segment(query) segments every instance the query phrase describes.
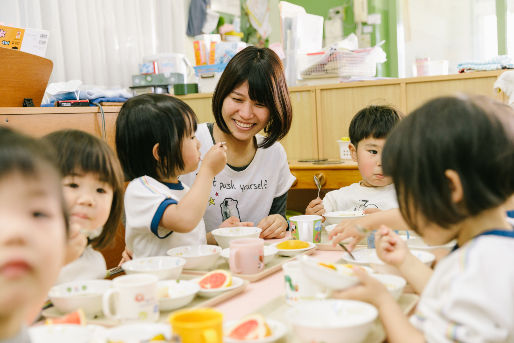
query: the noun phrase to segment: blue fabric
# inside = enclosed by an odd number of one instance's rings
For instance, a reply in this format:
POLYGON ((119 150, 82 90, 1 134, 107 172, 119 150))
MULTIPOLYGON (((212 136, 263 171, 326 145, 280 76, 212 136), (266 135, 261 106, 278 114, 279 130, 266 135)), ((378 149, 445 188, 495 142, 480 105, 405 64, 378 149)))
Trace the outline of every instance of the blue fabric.
POLYGON ((159 224, 165 211, 168 206, 173 204, 177 204, 177 201, 173 199, 169 198, 161 202, 152 219, 150 228, 152 233, 157 237, 161 239, 163 239, 167 237, 173 233, 170 229, 169 233, 163 236, 159 236, 158 229, 159 224))
MULTIPOLYGON (((497 229, 493 229, 481 233, 473 238, 474 239, 478 237, 483 236, 491 235, 505 237, 510 238, 514 238, 514 231, 501 230, 497 229)), ((451 252, 452 252, 458 249, 459 248, 458 244, 455 244, 455 245, 451 252)))
POLYGON ((102 102, 124 102, 128 100, 127 98, 123 97, 103 97, 99 98, 93 99, 90 100, 92 104, 94 104, 102 102))
POLYGON ((514 218, 514 210, 510 211, 507 211, 507 216, 511 218, 514 218))
POLYGON ((171 183, 163 182, 169 189, 176 190, 182 190, 184 189, 183 185, 180 181, 177 183, 171 183))

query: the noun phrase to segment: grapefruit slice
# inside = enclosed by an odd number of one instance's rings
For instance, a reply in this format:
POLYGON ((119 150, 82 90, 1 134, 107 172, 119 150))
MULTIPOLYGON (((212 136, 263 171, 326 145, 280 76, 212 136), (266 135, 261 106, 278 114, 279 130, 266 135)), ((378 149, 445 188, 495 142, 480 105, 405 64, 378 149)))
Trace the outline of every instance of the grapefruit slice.
POLYGON ((227 337, 239 340, 249 340, 262 339, 266 337, 271 336, 271 331, 264 318, 264 317, 259 314, 253 314, 243 318, 237 323, 232 327, 228 331, 227 337))
POLYGON ((45 321, 45 324, 49 325, 54 324, 71 324, 86 325, 86 321, 84 313, 82 309, 78 309, 78 310, 70 313, 61 317, 55 318, 50 318, 45 321))
POLYGON ((295 249, 302 249, 307 248, 309 247, 309 243, 304 241, 294 240, 286 240, 276 245, 276 248, 279 249, 290 249, 288 250, 295 249))
POLYGON ((203 289, 212 289, 223 288, 231 286, 232 282, 231 275, 230 273, 224 270, 214 270, 204 275, 198 282, 199 286, 203 289))

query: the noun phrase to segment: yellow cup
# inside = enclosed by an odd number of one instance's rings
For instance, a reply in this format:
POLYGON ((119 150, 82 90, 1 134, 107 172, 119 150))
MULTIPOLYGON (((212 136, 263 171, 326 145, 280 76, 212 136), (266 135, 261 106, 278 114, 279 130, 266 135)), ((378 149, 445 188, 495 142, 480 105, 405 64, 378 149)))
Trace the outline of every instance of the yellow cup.
POLYGON ((171 315, 169 319, 174 334, 180 336, 182 343, 222 343, 223 331, 223 317, 222 313, 212 309, 205 308, 203 309, 195 309, 178 311, 171 315))

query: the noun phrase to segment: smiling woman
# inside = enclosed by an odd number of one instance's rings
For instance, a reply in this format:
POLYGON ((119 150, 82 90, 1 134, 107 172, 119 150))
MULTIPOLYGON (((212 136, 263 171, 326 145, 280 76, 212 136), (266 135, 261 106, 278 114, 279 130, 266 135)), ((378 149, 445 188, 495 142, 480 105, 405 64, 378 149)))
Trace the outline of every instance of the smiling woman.
MULTIPOLYGON (((281 61, 272 50, 265 48, 248 47, 237 54, 229 63, 221 76, 213 96, 212 108, 216 123, 199 124, 196 134, 201 143, 201 154, 205 154, 216 142, 226 142, 227 150, 227 164, 221 173, 215 177, 208 206, 204 218, 207 232, 217 229, 223 221, 234 216, 236 221, 251 222, 262 229, 261 237, 266 238, 284 237, 287 226, 285 215, 287 192, 296 178, 289 171, 286 153, 278 140, 284 138, 290 129, 292 118, 291 104, 281 61)), ((183 176, 187 183, 192 184, 196 176, 196 172, 183 176)))

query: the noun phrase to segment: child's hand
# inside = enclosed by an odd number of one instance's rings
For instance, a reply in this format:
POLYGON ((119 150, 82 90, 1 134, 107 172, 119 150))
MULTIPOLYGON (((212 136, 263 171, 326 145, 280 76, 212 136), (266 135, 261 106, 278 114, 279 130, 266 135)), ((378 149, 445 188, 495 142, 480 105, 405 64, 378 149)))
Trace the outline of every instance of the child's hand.
POLYGON ((87 245, 87 237, 80 232, 80 226, 76 225, 71 225, 70 228, 69 236, 66 248, 65 258, 64 265, 72 262, 80 257, 84 251, 87 245))
POLYGON ((371 276, 363 269, 358 267, 354 267, 353 270, 360 282, 358 285, 339 291, 335 291, 331 294, 333 298, 358 300, 370 303, 378 308, 381 301, 384 297, 391 297, 391 296, 386 287, 379 281, 371 276))
POLYGON ((278 214, 272 214, 262 219, 257 226, 262 229, 260 237, 266 239, 277 238, 281 238, 285 237, 288 224, 282 215, 278 214))
POLYGON ((377 254, 381 260, 388 264, 392 265, 397 266, 401 265, 404 261, 409 252, 406 242, 401 239, 394 231, 385 226, 381 226, 379 230, 375 234, 375 245, 377 254))
POLYGON ((119 266, 120 266, 124 263, 128 261, 132 260, 133 254, 133 252, 127 248, 125 247, 124 251, 122 253, 122 258, 118 265, 119 266))
POLYGON ((251 227, 254 225, 253 222, 241 222, 238 217, 232 216, 221 223, 219 227, 251 227))
POLYGON ((226 164, 227 160, 226 150, 227 150, 226 146, 222 143, 218 143, 212 147, 205 155, 202 161, 201 169, 207 170, 211 172, 213 176, 217 175, 218 173, 222 171, 226 164))
POLYGON ((306 216, 307 215, 322 215, 326 212, 325 211, 322 200, 321 198, 317 197, 317 198, 311 201, 308 205, 305 211, 306 216))
POLYGON ((361 229, 366 227, 365 221, 365 217, 362 218, 350 219, 341 221, 330 233, 328 238, 332 241, 332 245, 336 246, 335 245, 339 242, 352 237, 352 241, 345 245, 351 252, 360 241, 366 236, 366 232, 361 229))

